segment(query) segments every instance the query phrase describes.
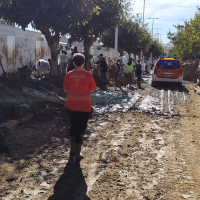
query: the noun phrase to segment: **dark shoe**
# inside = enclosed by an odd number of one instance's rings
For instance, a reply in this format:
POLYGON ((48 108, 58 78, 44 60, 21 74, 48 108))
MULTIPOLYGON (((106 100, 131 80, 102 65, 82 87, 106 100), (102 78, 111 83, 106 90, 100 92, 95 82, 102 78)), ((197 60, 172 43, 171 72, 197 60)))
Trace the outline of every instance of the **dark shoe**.
POLYGON ((141 81, 138 81, 137 83, 138 89, 141 89, 141 81))

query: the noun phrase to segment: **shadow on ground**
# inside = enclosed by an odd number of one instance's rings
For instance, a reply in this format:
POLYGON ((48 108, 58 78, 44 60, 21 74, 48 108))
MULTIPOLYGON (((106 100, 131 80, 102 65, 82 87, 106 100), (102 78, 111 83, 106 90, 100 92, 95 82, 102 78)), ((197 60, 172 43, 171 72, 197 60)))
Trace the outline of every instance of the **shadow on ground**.
POLYGON ((159 90, 166 90, 164 91, 168 90, 182 92, 189 93, 189 91, 184 85, 180 86, 182 87, 178 86, 178 84, 174 83, 160 83, 155 86, 153 87, 159 90))
POLYGON ((80 166, 80 162, 76 162, 73 157, 70 157, 66 166, 64 170, 64 172, 57 181, 54 187, 54 194, 47 199, 50 200, 90 200, 90 198, 86 195, 87 191, 87 185, 80 166))

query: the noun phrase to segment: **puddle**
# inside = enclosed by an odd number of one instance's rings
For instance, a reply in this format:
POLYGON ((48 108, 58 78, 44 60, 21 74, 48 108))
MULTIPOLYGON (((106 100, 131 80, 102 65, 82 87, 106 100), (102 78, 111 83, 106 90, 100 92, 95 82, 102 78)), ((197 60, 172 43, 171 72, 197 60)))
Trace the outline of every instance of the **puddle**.
POLYGON ((151 73, 143 75, 143 82, 146 83, 150 83, 151 79, 151 73))
POLYGON ((101 114, 107 112, 114 112, 121 111, 125 112, 132 108, 141 97, 142 96, 137 93, 135 94, 128 93, 128 95, 116 93, 106 92, 102 92, 96 92, 92 94, 92 104, 95 109, 95 111, 101 114))

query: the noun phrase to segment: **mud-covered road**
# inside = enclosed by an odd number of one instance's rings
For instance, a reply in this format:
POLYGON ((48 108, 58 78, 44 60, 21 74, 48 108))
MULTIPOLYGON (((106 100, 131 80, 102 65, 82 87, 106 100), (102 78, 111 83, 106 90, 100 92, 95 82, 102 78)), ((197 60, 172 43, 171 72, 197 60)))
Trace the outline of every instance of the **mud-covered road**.
POLYGON ((152 200, 156 199, 169 200, 179 200, 183 199, 194 200, 200 200, 200 98, 194 92, 192 83, 185 83, 182 88, 173 85, 169 86, 164 85, 154 88, 147 83, 143 83, 144 89, 139 91, 129 87, 119 94, 117 88, 110 88, 109 92, 101 92, 93 95, 93 102, 95 110, 89 122, 82 151, 85 158, 80 163, 69 157, 69 121, 65 111, 62 107, 50 108, 42 117, 34 118, 26 124, 22 124, 13 129, 7 143, 10 150, 0 153, 0 199, 5 200, 46 200, 83 200, 87 199, 96 200, 123 200, 152 200))

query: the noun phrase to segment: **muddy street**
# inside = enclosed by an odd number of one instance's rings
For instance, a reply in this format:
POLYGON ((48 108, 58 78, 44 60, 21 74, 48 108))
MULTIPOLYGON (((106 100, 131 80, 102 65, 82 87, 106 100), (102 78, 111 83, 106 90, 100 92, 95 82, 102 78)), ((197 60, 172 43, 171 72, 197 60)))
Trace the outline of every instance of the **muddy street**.
POLYGON ((53 200, 82 200, 89 199, 94 200, 103 199, 115 200, 119 199, 134 200, 152 200, 156 199, 177 200, 185 199, 200 200, 200 138, 199 134, 200 128, 199 120, 200 116, 200 98, 194 91, 194 84, 185 82, 182 88, 175 86, 168 86, 150 87, 148 75, 143 84, 144 90, 138 90, 134 87, 123 88, 123 92, 118 88, 111 88, 107 91, 98 91, 92 95, 93 105, 95 109, 89 121, 82 152, 84 159, 80 162, 75 162, 73 157, 69 157, 69 119, 63 106, 51 107, 41 116, 33 118, 28 122, 21 124, 10 130, 10 135, 6 144, 10 148, 0 153, 0 199, 5 200, 23 199, 38 200, 44 199, 53 200))

